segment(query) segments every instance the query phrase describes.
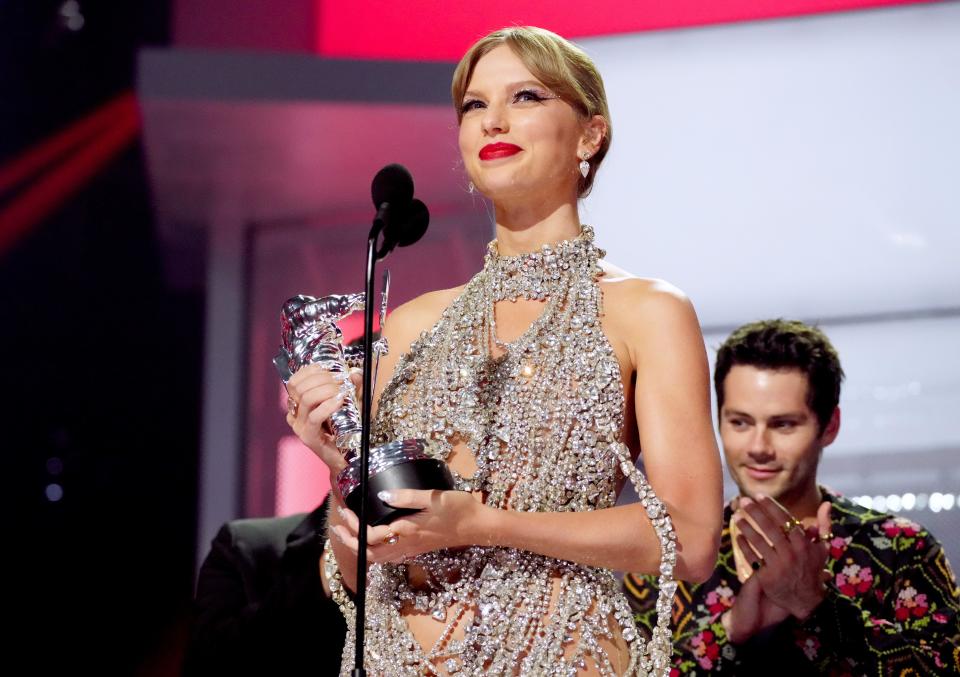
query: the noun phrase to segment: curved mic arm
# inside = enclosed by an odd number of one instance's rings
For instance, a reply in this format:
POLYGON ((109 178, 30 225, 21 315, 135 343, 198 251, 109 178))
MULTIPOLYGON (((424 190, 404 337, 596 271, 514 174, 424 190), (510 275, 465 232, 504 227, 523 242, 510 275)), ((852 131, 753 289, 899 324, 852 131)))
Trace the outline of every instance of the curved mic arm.
MULTIPOLYGON (((377 210, 367 241, 363 346, 363 395, 361 405, 360 474, 358 489, 360 497, 358 516, 359 524, 355 611, 355 665, 351 673, 352 677, 366 677, 363 663, 364 655, 365 607, 367 560, 367 530, 368 518, 367 503, 372 399, 374 386, 372 353, 373 349, 374 284, 376 262, 386 257, 397 245, 408 246, 421 238, 429 224, 429 211, 421 200, 413 199, 412 178, 409 183, 409 196, 405 192, 399 201, 395 200, 392 212, 390 200, 381 200, 375 178, 374 199, 377 210), (376 241, 383 236, 379 249, 376 241)), ((409 173, 397 164, 383 169, 398 167, 409 178, 409 173)))
MULTIPOLYGON (((361 497, 358 518, 359 522, 355 612, 355 666, 352 672, 352 677, 364 677, 366 673, 363 666, 364 653, 365 607, 367 560, 367 527, 368 521, 366 496, 368 488, 370 437, 373 384, 372 354, 373 340, 373 320, 375 304, 368 302, 364 306, 363 363, 363 392, 361 412, 360 474, 358 491, 361 497)), ((365 283, 365 299, 374 299, 374 285, 377 256, 377 241, 384 228, 384 221, 380 217, 381 210, 388 207, 388 203, 383 203, 368 235, 365 283)))

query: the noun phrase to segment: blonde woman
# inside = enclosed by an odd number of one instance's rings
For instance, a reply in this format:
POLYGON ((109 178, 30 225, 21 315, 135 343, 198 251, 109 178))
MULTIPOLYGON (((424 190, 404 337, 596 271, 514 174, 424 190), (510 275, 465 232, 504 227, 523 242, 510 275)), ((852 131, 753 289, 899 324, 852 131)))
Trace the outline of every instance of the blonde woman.
MULTIPOLYGON (((580 223, 577 200, 587 194, 611 142, 610 119, 601 77, 584 51, 546 29, 516 26, 493 33, 474 44, 457 67, 452 87, 464 167, 475 189, 494 204, 497 232, 481 271, 464 286, 425 294, 394 311, 383 329, 391 348, 375 388, 374 444, 404 437, 430 437, 457 477, 458 492, 394 491, 382 498, 392 505, 421 509, 416 514, 370 529, 365 668, 375 675, 608 675, 665 674, 670 651, 669 610, 673 577, 701 581, 715 564, 721 517, 721 469, 710 418, 708 366, 698 323, 691 302, 666 282, 635 277, 604 262, 591 228, 580 223), (652 637, 641 637, 611 570, 657 573, 661 578, 665 611, 652 637), (642 503, 615 507, 616 496, 626 480, 641 492, 642 503), (642 449, 649 484, 632 466, 642 449)), ((288 384, 297 405, 287 422, 336 474, 344 464, 323 424, 340 403, 331 375, 314 366, 300 371, 288 384)), ((343 588, 354 590, 358 520, 335 495, 324 565, 325 580, 353 626, 352 603, 343 588)), ((349 674, 354 652, 352 631, 345 647, 342 674, 349 674)))

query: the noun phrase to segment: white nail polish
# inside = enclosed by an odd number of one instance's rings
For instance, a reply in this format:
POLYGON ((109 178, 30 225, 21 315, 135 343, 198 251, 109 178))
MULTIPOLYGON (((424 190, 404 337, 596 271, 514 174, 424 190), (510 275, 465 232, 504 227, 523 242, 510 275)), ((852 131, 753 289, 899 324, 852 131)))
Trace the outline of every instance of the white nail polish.
POLYGON ((391 492, 386 490, 381 490, 383 491, 378 492, 377 496, 381 501, 389 504, 393 497, 391 492))

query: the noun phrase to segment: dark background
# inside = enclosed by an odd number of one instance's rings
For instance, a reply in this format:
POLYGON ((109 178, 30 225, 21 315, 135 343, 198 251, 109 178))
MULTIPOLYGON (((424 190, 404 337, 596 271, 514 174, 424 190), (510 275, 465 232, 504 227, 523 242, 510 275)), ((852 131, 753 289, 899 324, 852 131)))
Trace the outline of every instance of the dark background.
MULTIPOLYGON (((55 212, 0 254, 0 354, 2 361, 2 489, 6 542, 2 549, 11 587, 4 615, 13 629, 7 659, 26 658, 25 674, 173 674, 186 631, 193 577, 202 338, 202 289, 170 289, 163 277, 141 147, 138 139, 55 212), (63 488, 61 500, 49 501, 45 488, 55 482, 63 488)), ((85 23, 79 30, 68 29, 61 14, 62 0, 0 0, 0 166, 132 86, 138 47, 169 44, 170 9, 167 0, 85 0, 79 4, 85 23)), ((22 188, 16 187, 0 197, 0 214, 22 188)))

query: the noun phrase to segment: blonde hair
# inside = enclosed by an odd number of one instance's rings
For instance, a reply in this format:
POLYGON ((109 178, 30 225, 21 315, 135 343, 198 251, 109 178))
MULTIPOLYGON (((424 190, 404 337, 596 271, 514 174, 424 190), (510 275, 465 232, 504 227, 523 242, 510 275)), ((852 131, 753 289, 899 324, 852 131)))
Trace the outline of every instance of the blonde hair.
POLYGON ((503 44, 508 45, 532 74, 562 100, 569 104, 586 120, 600 114, 606 121, 607 127, 598 149, 589 160, 590 172, 578 180, 578 197, 585 197, 591 190, 596 172, 609 149, 612 133, 610 117, 603 81, 594 63, 582 49, 553 32, 533 26, 507 27, 491 33, 474 43, 461 60, 455 70, 451 86, 453 102, 459 123, 462 118, 462 107, 463 98, 476 65, 483 56, 503 44))

